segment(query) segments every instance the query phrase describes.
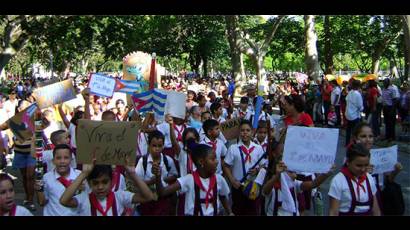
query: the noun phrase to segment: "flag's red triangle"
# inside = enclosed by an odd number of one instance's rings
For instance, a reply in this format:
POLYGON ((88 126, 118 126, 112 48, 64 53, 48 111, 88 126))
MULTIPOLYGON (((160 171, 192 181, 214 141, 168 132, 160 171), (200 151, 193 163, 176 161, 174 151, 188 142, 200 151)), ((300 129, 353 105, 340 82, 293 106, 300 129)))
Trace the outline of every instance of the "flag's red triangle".
POLYGON ((149 102, 146 100, 142 100, 133 96, 132 97, 134 103, 135 109, 139 110, 149 102))
POLYGON ((117 91, 123 88, 125 88, 125 86, 120 80, 116 79, 116 82, 115 91, 117 91))

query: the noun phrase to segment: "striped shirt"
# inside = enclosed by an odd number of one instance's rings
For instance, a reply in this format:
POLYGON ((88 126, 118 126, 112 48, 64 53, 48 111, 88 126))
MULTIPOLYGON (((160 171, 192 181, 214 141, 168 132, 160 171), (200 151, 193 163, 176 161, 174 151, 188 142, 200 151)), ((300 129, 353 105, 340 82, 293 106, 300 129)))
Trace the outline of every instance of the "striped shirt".
POLYGON ((395 95, 395 94, 394 90, 392 86, 389 86, 386 90, 386 88, 382 90, 382 97, 383 105, 388 106, 392 106, 393 104, 393 99, 395 95))

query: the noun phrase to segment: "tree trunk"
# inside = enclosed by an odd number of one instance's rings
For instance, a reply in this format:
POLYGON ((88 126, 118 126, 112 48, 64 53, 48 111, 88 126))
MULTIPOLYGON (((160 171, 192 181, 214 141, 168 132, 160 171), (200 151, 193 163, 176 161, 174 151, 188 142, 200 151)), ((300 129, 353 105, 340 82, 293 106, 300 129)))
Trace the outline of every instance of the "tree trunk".
POLYGON ((235 88, 234 95, 239 95, 240 92, 245 83, 244 79, 245 73, 244 75, 243 58, 239 46, 238 36, 239 31, 238 18, 234 15, 226 15, 225 18, 227 33, 228 40, 230 48, 230 52, 232 68, 232 75, 235 80, 235 88))
POLYGON ((405 45, 404 54, 405 60, 403 81, 404 80, 410 81, 410 15, 405 15, 403 16, 402 17, 403 21, 404 37, 404 41, 405 45))
POLYGON ((376 75, 377 75, 379 71, 380 61, 380 55, 379 58, 372 58, 372 63, 371 72, 376 75))
POLYGON ((255 68, 256 66, 256 73, 258 81, 258 91, 265 93, 266 77, 266 72, 264 67, 264 63, 265 55, 259 55, 256 59, 255 68))
MULTIPOLYGON (((4 67, 8 64, 12 57, 12 55, 10 54, 0 54, 0 72, 1 73, 4 71, 4 67)), ((1 77, 5 78, 5 74, 2 75, 0 74, 0 78, 1 77)))
POLYGON ((330 27, 331 29, 330 20, 330 16, 326 15, 324 19, 324 43, 325 41, 324 45, 325 65, 325 74, 333 74, 334 72, 333 53, 331 43, 331 32, 330 27))
POLYGON ((317 40, 317 36, 315 30, 314 16, 312 15, 306 15, 304 16, 305 26, 305 35, 306 39, 305 56, 305 62, 307 71, 307 75, 313 78, 314 82, 321 78, 320 77, 320 68, 318 58, 317 45, 316 47, 317 40))

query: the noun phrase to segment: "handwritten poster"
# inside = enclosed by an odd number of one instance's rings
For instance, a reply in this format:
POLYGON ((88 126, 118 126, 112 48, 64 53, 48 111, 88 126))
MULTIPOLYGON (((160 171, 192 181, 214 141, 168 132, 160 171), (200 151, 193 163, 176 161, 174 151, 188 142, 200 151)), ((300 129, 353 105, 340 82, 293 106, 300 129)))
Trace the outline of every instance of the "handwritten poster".
POLYGON ((228 140, 237 139, 235 138, 239 137, 240 131, 240 123, 242 119, 240 118, 234 118, 236 119, 231 119, 224 122, 220 124, 220 129, 226 139, 228 140))
POLYGON ((165 114, 169 114, 174 117, 185 119, 186 109, 186 97, 187 97, 185 93, 183 93, 172 91, 167 91, 161 90, 161 92, 166 92, 167 94, 167 99, 165 109, 165 114))
POLYGON ((285 141, 283 159, 289 170, 298 172, 324 173, 328 172, 334 163, 336 155, 337 149, 339 131, 338 129, 320 128, 309 127, 289 126, 287 132, 285 141))
POLYGON ((88 86, 90 89, 90 93, 99 96, 105 97, 112 98, 115 89, 116 83, 116 82, 115 78, 114 78, 100 74, 92 74, 89 81, 88 86))
POLYGON ((35 90, 34 89, 33 95, 35 98, 40 109, 46 108, 54 105, 57 104, 76 98, 76 93, 71 79, 70 79, 63 81, 42 87, 35 90))
POLYGON ((387 148, 373 149, 370 150, 371 156, 370 160, 370 164, 374 166, 373 171, 373 173, 379 174, 381 173, 390 172, 394 170, 394 167, 397 162, 397 152, 398 148, 397 145, 392 146, 387 148))
POLYGON ((125 165, 125 160, 127 156, 130 162, 134 163, 136 158, 137 144, 136 140, 139 124, 135 122, 122 122, 100 121, 96 121, 80 119, 76 130, 77 150, 77 158, 79 163, 91 163, 94 152, 98 163, 96 164, 119 165, 125 165))

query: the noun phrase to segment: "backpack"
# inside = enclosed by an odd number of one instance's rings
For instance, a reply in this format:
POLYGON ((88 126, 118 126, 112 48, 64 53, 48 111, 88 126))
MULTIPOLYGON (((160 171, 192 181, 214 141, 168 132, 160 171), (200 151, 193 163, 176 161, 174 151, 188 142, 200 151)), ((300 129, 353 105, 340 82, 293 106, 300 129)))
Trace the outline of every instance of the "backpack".
POLYGON ((398 184, 394 182, 390 182, 386 181, 385 186, 381 193, 382 207, 382 213, 385 215, 403 215, 405 210, 404 201, 401 186, 398 184))
MULTIPOLYGON (((143 158, 143 163, 144 175, 146 174, 147 166, 148 161, 147 163, 147 161, 148 155, 149 154, 145 155, 141 158, 143 158)), ((165 167, 166 167, 167 172, 169 172, 171 168, 169 165, 168 159, 167 159, 166 155, 162 154, 163 159, 165 167)))

